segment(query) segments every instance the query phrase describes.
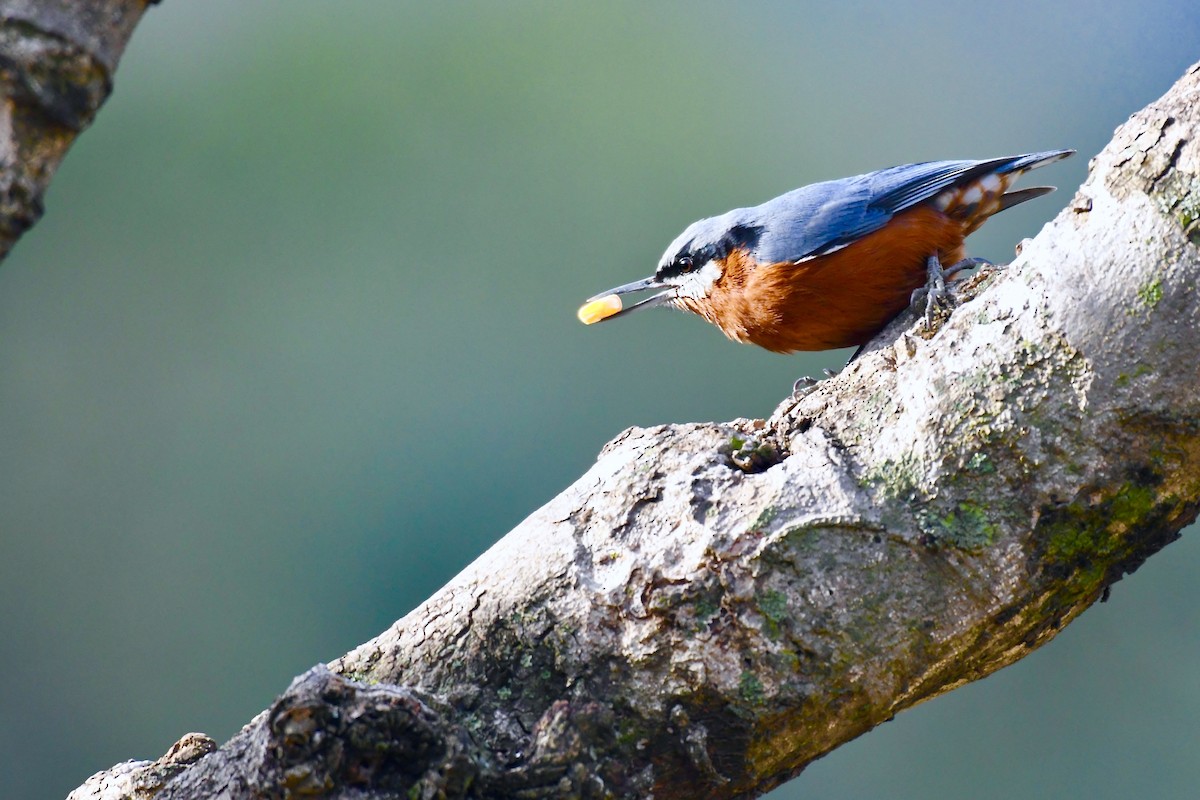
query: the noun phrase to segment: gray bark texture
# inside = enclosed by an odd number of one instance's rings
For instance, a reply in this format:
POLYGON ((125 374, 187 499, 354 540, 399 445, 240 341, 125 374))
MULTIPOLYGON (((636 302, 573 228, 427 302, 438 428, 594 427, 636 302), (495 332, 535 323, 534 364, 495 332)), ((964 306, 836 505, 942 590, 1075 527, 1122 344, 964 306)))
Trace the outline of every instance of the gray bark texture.
POLYGON ((1003 270, 988 270, 957 286, 958 306, 928 333, 913 311, 902 316, 848 369, 764 419, 630 429, 605 446, 592 470, 511 532, 434 596, 369 643, 297 678, 278 700, 221 748, 194 735, 183 756, 123 765, 93 777, 71 797, 184 799, 315 796, 346 798, 726 798, 758 796, 800 772, 807 763, 907 708, 1014 662, 1041 645, 1196 518, 1200 482, 1200 69, 1197 64, 1165 96, 1121 126, 1068 206, 1003 270))
POLYGON ((88 126, 111 91, 114 71, 133 30, 151 0, 0 0, 0 259, 8 253, 17 239, 43 215, 43 195, 61 160, 78 134, 88 126))

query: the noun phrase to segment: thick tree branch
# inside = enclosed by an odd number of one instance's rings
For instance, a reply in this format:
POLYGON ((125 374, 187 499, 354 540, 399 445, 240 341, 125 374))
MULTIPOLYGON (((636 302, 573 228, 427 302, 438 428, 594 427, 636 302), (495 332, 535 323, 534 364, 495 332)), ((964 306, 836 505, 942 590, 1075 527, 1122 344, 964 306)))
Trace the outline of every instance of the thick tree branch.
MULTIPOLYGON (((765 420, 628 430, 607 446, 592 470, 493 547, 436 595, 370 643, 297 679, 280 699, 223 747, 185 767, 156 795, 161 798, 280 796, 298 792, 340 797, 742 797, 760 794, 799 772, 808 762, 913 705, 1012 663, 1043 643, 1195 518, 1200 495, 1200 257, 1200 64, 1161 99, 1121 127, 1068 207, 1006 269, 977 276, 960 289, 962 303, 933 336, 922 335, 912 316, 899 320, 848 370, 765 420)), ((75 797, 143 797, 101 789, 112 773, 95 776, 75 797)))
POLYGON ((16 240, 42 216, 44 193, 61 160, 77 135, 90 123, 112 89, 112 75, 135 26, 151 0, 0 0, 0 258, 8 254, 16 240))

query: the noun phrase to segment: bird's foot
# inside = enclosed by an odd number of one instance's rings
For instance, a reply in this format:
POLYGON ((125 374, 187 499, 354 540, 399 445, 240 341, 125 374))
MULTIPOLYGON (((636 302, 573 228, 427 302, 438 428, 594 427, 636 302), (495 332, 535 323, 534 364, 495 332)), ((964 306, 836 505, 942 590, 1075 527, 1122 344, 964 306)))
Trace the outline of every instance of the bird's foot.
MULTIPOLYGON (((793 386, 792 397, 797 399, 811 392, 822 380, 808 376, 803 376, 795 381, 793 386)), ((823 367, 822 372, 825 379, 833 378, 850 366, 865 350, 866 344, 857 347, 846 363, 842 370, 833 370, 823 367)))
POLYGON ((938 307, 952 308, 955 303, 945 283, 963 270, 985 265, 996 266, 989 261, 981 258, 966 258, 948 267, 943 267, 937 255, 931 255, 927 260, 927 281, 924 287, 914 290, 910 298, 910 303, 915 305, 924 295, 925 301, 925 324, 927 329, 932 329, 935 314, 938 307))
MULTIPOLYGON (((810 376, 802 376, 793 383, 792 397, 798 399, 808 394, 820 384, 823 379, 814 378, 810 376)), ((822 369, 824 379, 833 378, 839 373, 829 369, 822 369)))

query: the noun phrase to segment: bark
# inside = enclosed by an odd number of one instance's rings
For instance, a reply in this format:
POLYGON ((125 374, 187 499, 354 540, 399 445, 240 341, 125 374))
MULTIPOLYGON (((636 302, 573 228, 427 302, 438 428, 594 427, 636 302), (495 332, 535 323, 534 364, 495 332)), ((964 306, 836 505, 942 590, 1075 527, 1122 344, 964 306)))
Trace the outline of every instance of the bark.
POLYGON ((1012 663, 1042 644, 1194 520, 1200 498, 1200 256, 1200 70, 1197 64, 1169 93, 1120 127, 1067 208, 1002 271, 986 271, 958 287, 960 305, 929 334, 911 312, 895 322, 852 367, 764 419, 630 429, 605 447, 593 469, 495 545, 436 595, 372 641, 304 675, 228 743, 160 781, 161 763, 138 765, 158 787, 141 794, 114 788, 113 772, 98 774, 72 797, 277 797, 305 794, 350 798, 519 797, 727 798, 757 796, 799 773, 807 763, 911 706, 1012 663))
POLYGON ((42 216, 44 191, 70 145, 93 118, 112 90, 112 75, 135 26, 151 0, 0 0, 0 259, 8 253, 18 238, 42 216))

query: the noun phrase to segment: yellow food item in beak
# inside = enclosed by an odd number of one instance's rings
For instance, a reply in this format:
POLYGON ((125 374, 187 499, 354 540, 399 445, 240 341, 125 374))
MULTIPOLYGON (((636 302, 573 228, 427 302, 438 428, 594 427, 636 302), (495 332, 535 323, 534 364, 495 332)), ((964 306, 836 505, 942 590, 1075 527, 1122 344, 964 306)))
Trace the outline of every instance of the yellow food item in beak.
POLYGON ((582 306, 577 313, 579 320, 587 326, 603 320, 617 313, 622 310, 622 302, 619 296, 615 294, 610 294, 588 303, 582 306))

